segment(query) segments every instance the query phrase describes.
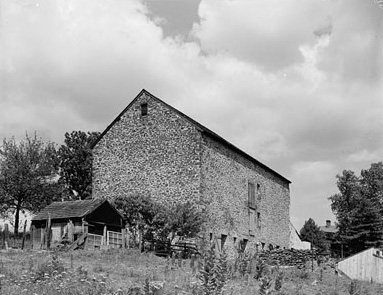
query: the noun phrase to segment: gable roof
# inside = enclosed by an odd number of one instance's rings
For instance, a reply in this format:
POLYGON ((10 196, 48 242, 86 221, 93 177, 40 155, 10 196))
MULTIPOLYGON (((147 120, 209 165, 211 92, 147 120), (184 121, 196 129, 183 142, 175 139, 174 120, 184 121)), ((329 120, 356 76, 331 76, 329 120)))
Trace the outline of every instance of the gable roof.
POLYGON ((54 202, 49 205, 40 211, 37 215, 32 218, 32 220, 47 220, 49 215, 47 214, 50 213, 52 219, 61 219, 70 218, 83 217, 91 213, 97 209, 100 205, 108 201, 101 199, 92 199, 88 200, 67 201, 63 202, 54 202))
POLYGON ((104 136, 113 126, 113 125, 119 121, 124 114, 136 101, 140 97, 144 94, 148 95, 153 99, 163 104, 176 113, 188 121, 192 124, 202 133, 216 140, 231 150, 239 154, 250 161, 263 168, 267 171, 276 176, 289 183, 292 182, 280 174, 254 158, 229 142, 217 134, 180 111, 150 93, 143 88, 140 92, 129 104, 107 127, 94 142, 90 146, 92 150, 97 144, 104 136))
POLYGON ((319 226, 320 230, 326 233, 337 233, 338 231, 338 229, 336 225, 332 225, 328 226, 319 226))

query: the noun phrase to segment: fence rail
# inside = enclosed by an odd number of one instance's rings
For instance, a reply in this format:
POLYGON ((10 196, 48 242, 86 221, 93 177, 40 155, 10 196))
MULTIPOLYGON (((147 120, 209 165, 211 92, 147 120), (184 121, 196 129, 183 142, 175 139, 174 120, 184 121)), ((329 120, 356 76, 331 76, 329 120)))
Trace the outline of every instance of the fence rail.
POLYGON ((87 249, 97 249, 101 248, 103 241, 103 236, 101 235, 92 234, 88 233, 87 236, 87 249))
POLYGON ((122 248, 123 246, 123 234, 121 233, 111 231, 107 231, 107 244, 109 247, 110 248, 122 248))

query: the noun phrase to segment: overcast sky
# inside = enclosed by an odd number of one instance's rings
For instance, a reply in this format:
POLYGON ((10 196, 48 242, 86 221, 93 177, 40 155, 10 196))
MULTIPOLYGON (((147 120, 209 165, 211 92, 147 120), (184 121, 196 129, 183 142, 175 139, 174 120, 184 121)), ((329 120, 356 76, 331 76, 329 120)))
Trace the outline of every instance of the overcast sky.
POLYGON ((217 133, 238 147, 291 180, 291 219, 298 230, 311 217, 322 226, 326 219, 334 220, 327 197, 337 192, 335 175, 346 169, 359 171, 383 159, 383 12, 373 0, 318 0, 314 1, 294 0, 287 1, 267 0, 77 0, 2 0, 0 6, 0 138, 15 136, 21 138, 35 131, 46 140, 62 143, 64 134, 73 130, 102 131, 131 100, 144 88, 217 133))

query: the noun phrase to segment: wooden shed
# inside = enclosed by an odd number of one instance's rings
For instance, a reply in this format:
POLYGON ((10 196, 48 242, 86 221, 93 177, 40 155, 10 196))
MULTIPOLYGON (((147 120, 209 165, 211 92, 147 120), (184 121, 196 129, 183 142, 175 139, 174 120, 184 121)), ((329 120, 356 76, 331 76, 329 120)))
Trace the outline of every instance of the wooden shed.
POLYGON ((382 249, 371 248, 364 251, 358 253, 338 262, 338 269, 341 271, 351 279, 360 280, 379 283, 383 283, 383 253, 382 249))
POLYGON ((92 248, 99 248, 103 247, 116 248, 124 247, 124 224, 122 216, 119 213, 107 200, 99 199, 84 200, 59 202, 53 202, 42 210, 32 218, 31 226, 33 245, 33 249, 47 249, 62 244, 69 244, 70 248, 75 249, 79 247, 92 248))

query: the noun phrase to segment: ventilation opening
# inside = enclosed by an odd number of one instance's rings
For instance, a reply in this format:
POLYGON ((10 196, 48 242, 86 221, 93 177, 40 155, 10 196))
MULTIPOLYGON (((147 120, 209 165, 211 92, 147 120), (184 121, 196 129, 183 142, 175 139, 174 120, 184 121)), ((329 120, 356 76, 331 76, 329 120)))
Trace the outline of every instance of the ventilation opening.
POLYGON ((141 116, 146 116, 148 113, 148 104, 146 103, 142 103, 141 106, 141 116))

